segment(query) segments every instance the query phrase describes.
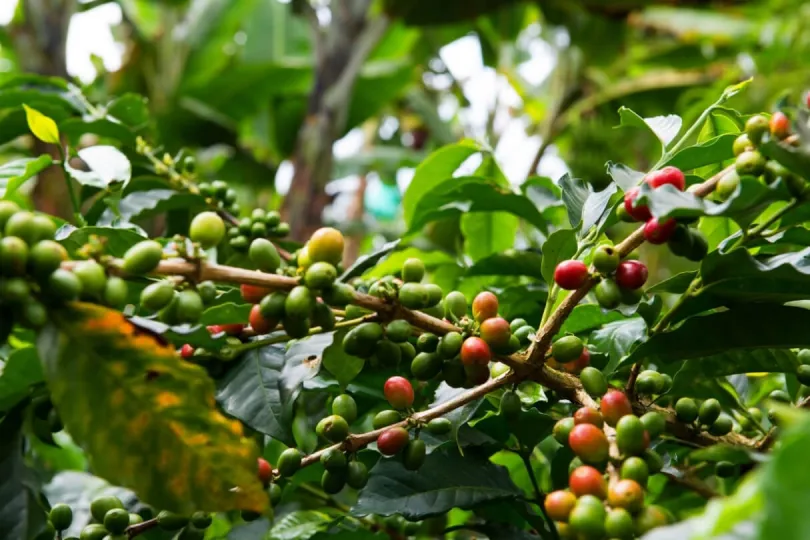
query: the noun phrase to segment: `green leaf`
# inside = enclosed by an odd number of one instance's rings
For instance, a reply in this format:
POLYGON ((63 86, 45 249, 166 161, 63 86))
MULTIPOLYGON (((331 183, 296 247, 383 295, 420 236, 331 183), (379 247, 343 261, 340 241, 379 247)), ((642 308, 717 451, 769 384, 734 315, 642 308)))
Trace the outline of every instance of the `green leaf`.
POLYGON ((615 311, 609 311, 603 310, 598 304, 580 304, 575 307, 560 329, 559 334, 563 335, 567 333, 578 334, 588 332, 594 329, 599 328, 606 324, 625 319, 622 315, 615 311))
POLYGON ((616 184, 611 184, 599 192, 591 192, 585 201, 582 211, 582 226, 580 230, 580 237, 583 237, 590 232, 594 226, 601 232, 611 218, 617 221, 613 208, 623 197, 616 184))
POLYGON ((0 165, 0 195, 5 199, 9 198, 15 195, 24 182, 36 175, 53 164, 53 160, 50 155, 45 154, 35 158, 24 158, 8 162, 0 165))
POLYGON ((359 499, 351 511, 352 515, 360 516, 374 514, 386 516, 400 514, 407 519, 416 520, 442 514, 453 508, 469 509, 487 502, 506 500, 514 501, 515 497, 519 497, 523 494, 512 482, 504 468, 493 464, 486 459, 469 452, 463 458, 456 452, 451 450, 430 453, 420 471, 407 471, 398 459, 380 460, 371 471, 369 483, 360 493, 359 499))
POLYGON ((624 191, 636 186, 641 182, 645 175, 643 172, 637 171, 632 169, 626 165, 619 163, 614 163, 609 160, 606 164, 607 172, 618 186, 624 191))
POLYGON ((207 308, 200 319, 199 324, 204 325, 216 325, 236 323, 247 323, 250 311, 252 306, 247 304, 238 304, 231 302, 227 302, 207 308))
POLYGON ((120 122, 134 131, 139 132, 148 126, 150 122, 150 114, 147 99, 143 96, 137 94, 129 93, 118 97, 107 105, 106 109, 108 118, 120 122))
POLYGON ((501 211, 510 213, 525 220, 543 232, 547 230, 547 222, 528 197, 515 193, 484 178, 470 176, 456 178, 437 186, 428 192, 417 204, 412 217, 409 230, 413 232, 420 230, 429 222, 476 213, 501 211))
POLYGON ((701 369, 726 369, 726 363, 751 362, 752 371, 783 371, 789 367, 790 359, 783 357, 769 367, 761 364, 775 362, 777 358, 751 356, 744 359, 740 356, 723 361, 723 357, 732 353, 762 349, 780 349, 810 347, 810 336, 795 329, 810 327, 810 311, 799 308, 767 304, 742 305, 726 311, 689 318, 673 330, 655 335, 636 349, 626 360, 627 365, 641 358, 657 364, 679 363, 691 360, 701 364, 701 369))
POLYGON ((79 118, 70 118, 59 123, 61 134, 68 138, 73 146, 79 146, 82 135, 89 134, 93 134, 105 139, 113 139, 119 141, 123 144, 129 146, 135 146, 136 136, 125 126, 117 122, 106 119, 102 119, 89 121, 79 118))
POLYGON ((5 416, 0 423, 0 536, 5 540, 27 540, 35 537, 37 533, 44 531, 46 516, 27 486, 31 472, 26 468, 24 451, 24 441, 22 429, 23 421, 23 411, 19 410, 5 416))
POLYGON ((629 354, 635 345, 642 342, 646 339, 647 326, 644 320, 639 317, 608 323, 592 334, 589 342, 597 352, 609 354, 609 363, 602 371, 607 375, 612 374, 622 358, 629 354))
POLYGON ((346 354, 342 344, 345 336, 350 329, 342 329, 334 333, 332 342, 325 350, 323 354, 323 367, 332 374, 339 383, 344 388, 361 372, 365 364, 365 359, 346 354))
POLYGON ((664 164, 674 166, 684 171, 696 169, 704 166, 711 165, 734 158, 732 146, 739 133, 727 133, 718 136, 706 141, 683 149, 678 152, 664 164))
POLYGON ((14 350, 6 361, 0 368, 0 411, 8 411, 29 394, 31 386, 41 383, 45 380, 35 346, 14 350))
POLYGON ((402 240, 398 239, 385 244, 380 248, 369 254, 358 257, 356 261, 339 277, 339 281, 346 282, 355 277, 362 275, 367 269, 372 268, 383 258, 395 250, 402 240))
POLYGON ((413 177, 403 197, 402 204, 405 223, 410 227, 417 205, 424 196, 435 187, 451 178, 460 165, 471 156, 482 151, 481 147, 473 141, 466 140, 459 143, 446 146, 433 153, 417 167, 413 177))
POLYGON ((660 141, 662 145, 662 151, 673 141, 680 131, 682 124, 682 119, 676 115, 659 116, 647 118, 643 118, 632 110, 622 106, 618 111, 620 116, 620 123, 619 127, 638 127, 646 130, 660 141))
POLYGON ((668 293, 680 294, 684 293, 697 275, 697 271, 686 271, 675 275, 650 287, 645 291, 649 294, 668 293))
POLYGON ((316 534, 327 529, 334 519, 329 514, 312 510, 301 510, 292 512, 275 522, 268 535, 268 540, 307 540, 311 538, 316 534))
POLYGON ((104 243, 106 253, 115 257, 122 257, 130 247, 146 239, 141 235, 128 229, 109 227, 86 227, 78 228, 69 224, 65 224, 57 230, 55 237, 70 253, 75 255, 93 236, 101 238, 104 243))
POLYGON ((511 249, 501 253, 497 253, 484 258, 476 262, 475 264, 468 268, 466 274, 470 276, 492 275, 509 276, 527 276, 539 279, 543 279, 541 270, 542 266, 542 256, 538 253, 530 251, 519 251, 511 249))
POLYGON ((149 332, 164 339, 179 348, 184 344, 188 344, 196 348, 203 348, 209 351, 217 351, 227 343, 224 335, 215 340, 203 325, 185 325, 171 326, 153 319, 149 319, 135 316, 136 317, 130 317, 129 321, 136 326, 144 331, 149 332))
MULTIPOLYGON (((484 399, 480 398, 453 410, 443 416, 452 422, 452 429, 453 439, 457 438, 458 432, 461 426, 471 419, 484 399)), ((441 382, 434 395, 434 401, 429 405, 432 408, 455 398, 466 391, 462 388, 452 388, 444 382, 441 382)))
POLYGON ((153 215, 176 209, 185 209, 191 211, 201 210, 206 208, 205 200, 202 196, 189 193, 184 193, 168 189, 157 189, 132 193, 122 198, 116 208, 117 213, 110 209, 105 210, 95 225, 104 226, 112 224, 118 218, 126 223, 135 219, 143 219, 153 215))
POLYGON ((257 449, 251 440, 243 436, 242 425, 225 417, 215 408, 214 385, 202 368, 180 359, 173 348, 162 343, 149 334, 141 333, 119 312, 93 305, 77 303, 51 314, 52 322, 39 334, 38 347, 53 401, 69 433, 87 451, 96 473, 116 484, 130 488, 149 504, 181 513, 230 509, 245 509, 261 512, 268 508, 267 496, 256 476, 257 449))
POLYGON ((810 177, 810 156, 806 149, 783 145, 776 141, 771 140, 762 143, 758 148, 765 157, 776 160, 792 172, 804 178, 810 177))
POLYGON ((567 173, 559 179, 559 185, 562 190, 562 199, 566 209, 570 226, 577 229, 582 221, 583 213, 583 209, 590 194, 590 190, 587 183, 583 180, 573 178, 567 173))
POLYGON ((59 130, 54 120, 46 116, 37 110, 23 104, 26 115, 26 119, 30 130, 37 138, 46 143, 56 144, 60 144, 59 130))
POLYGON ((542 276, 548 284, 554 283, 554 272, 558 264, 562 261, 570 259, 576 253, 577 247, 576 233, 570 229, 560 229, 550 235, 542 247, 542 276))
POLYGON ((283 442, 289 446, 294 444, 291 428, 294 402, 300 393, 304 381, 315 376, 320 368, 322 354, 332 341, 332 334, 319 334, 296 342, 287 349, 284 345, 271 345, 246 352, 218 383, 217 399, 227 413, 241 420, 255 430, 268 435, 283 442))
POLYGON ((79 150, 78 155, 90 170, 86 171, 75 169, 66 164, 66 169, 72 178, 83 185, 102 189, 106 189, 111 183, 120 182, 126 184, 131 178, 132 171, 129 159, 115 147, 99 145, 79 150))
POLYGON ((394 275, 399 273, 405 261, 410 258, 421 259, 428 271, 434 270, 443 265, 451 264, 455 266, 456 262, 455 259, 443 251, 438 250, 428 251, 424 251, 414 247, 408 247, 408 248, 391 253, 364 273, 365 278, 379 278, 388 275, 394 275))
POLYGON ((465 253, 475 262, 491 255, 511 248, 514 244, 519 224, 518 218, 507 212, 478 212, 464 214, 461 218, 461 230, 465 238, 464 245, 465 253))
POLYGON ((737 464, 744 464, 749 463, 753 460, 758 459, 756 453, 748 448, 723 444, 717 444, 708 447, 695 450, 689 453, 689 459, 693 462, 701 462, 706 461, 713 462, 726 461, 737 464))

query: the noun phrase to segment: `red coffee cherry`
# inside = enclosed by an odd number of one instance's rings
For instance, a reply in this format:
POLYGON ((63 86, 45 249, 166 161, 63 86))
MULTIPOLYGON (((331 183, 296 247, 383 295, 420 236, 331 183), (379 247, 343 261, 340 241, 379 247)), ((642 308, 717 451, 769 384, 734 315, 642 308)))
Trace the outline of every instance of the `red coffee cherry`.
POLYGON ((244 300, 249 303, 258 304, 264 297, 272 292, 270 289, 246 284, 242 284, 240 287, 241 294, 244 300))
POLYGON ((677 226, 677 221, 673 218, 669 218, 662 221, 654 217, 646 222, 643 231, 645 239, 652 244, 662 244, 667 242, 672 236, 677 226))
POLYGON ((383 455, 392 456, 398 453, 409 441, 409 433, 404 427, 395 427, 387 430, 378 436, 377 443, 378 449, 383 455))
POLYGON ((770 134, 777 139, 785 139, 790 133, 790 120, 783 112, 777 111, 771 117, 769 123, 770 134))
POLYGON ((634 260, 627 260, 621 262, 616 271, 615 280, 620 288, 634 290, 641 288, 645 283, 648 277, 648 271, 646 266, 641 262, 634 260))
POLYGON ((497 316, 499 305, 497 297, 493 292, 485 291, 478 294, 474 299, 472 305, 472 311, 475 320, 480 323, 487 319, 497 316))
POLYGON ((491 361, 492 355, 490 347, 484 340, 478 337, 468 337, 463 343, 461 349, 460 356, 463 364, 468 365, 486 365, 491 361))
POLYGON ((228 324, 218 325, 219 329, 229 335, 233 336, 237 336, 242 333, 244 329, 244 325, 237 323, 228 324))
POLYGON ((588 271, 587 267, 583 262, 575 260, 567 260, 561 262, 556 266, 554 274, 554 279, 557 285, 566 290, 575 290, 584 285, 588 278, 588 271))
POLYGON ((414 391, 410 381, 400 376, 392 376, 384 383, 384 394, 389 403, 396 409, 405 409, 412 406, 414 399, 414 391))
POLYGON ((180 353, 181 357, 185 359, 192 357, 194 353, 195 349, 189 344, 184 344, 181 348, 180 353))
POLYGON ((601 499, 605 498, 607 494, 607 483, 603 475, 598 470, 593 467, 585 465, 578 467, 570 474, 569 481, 569 487, 573 493, 578 497, 585 495, 592 495, 601 499))
POLYGON ((221 325, 210 325, 206 327, 206 328, 209 333, 209 334, 214 335, 218 334, 224 331, 221 325))
POLYGON ((481 323, 480 328, 481 337, 488 345, 497 349, 502 348, 508 345, 511 336, 510 323, 501 317, 493 317, 485 320, 481 323))
POLYGON ((577 501, 576 495, 569 491, 561 490, 549 493, 546 497, 544 503, 544 507, 551 520, 565 522, 570 514, 577 501))
POLYGON ((606 422, 611 426, 616 426, 620 418, 626 415, 632 414, 632 406, 627 395, 620 391, 611 389, 601 399, 600 406, 601 412, 606 422))
POLYGON ((254 304, 251 309, 249 316, 249 321, 250 325, 257 334, 268 334, 276 327, 277 322, 263 317, 258 304, 254 304))
POLYGON ((268 461, 260 457, 258 460, 258 477, 264 484, 268 484, 272 478, 272 467, 268 461))
POLYGON ((624 201, 624 208, 627 214, 628 214, 637 221, 647 222, 652 216, 649 207, 645 205, 634 206, 634 202, 640 191, 640 187, 633 187, 626 191, 624 201))
POLYGON ((572 429, 569 435, 569 446, 584 462, 596 464, 602 463, 607 460, 609 453, 609 443, 606 435, 601 429, 591 424, 579 424, 572 429))
POLYGON ((635 480, 625 479, 617 482, 611 485, 608 490, 608 501, 611 506, 615 508, 624 508, 632 513, 639 511, 643 507, 644 499, 644 493, 642 488, 635 480))
POLYGON ((591 354, 587 347, 584 347, 580 356, 577 360, 563 364, 562 366, 565 371, 572 374, 576 374, 582 371, 584 368, 589 366, 591 354))
POLYGON ((574 421, 576 425, 583 424, 590 424, 602 429, 604 424, 604 420, 601 413, 596 409, 589 407, 581 407, 573 414, 574 421))
POLYGON ((645 178, 645 182, 653 188, 657 188, 663 185, 668 184, 672 185, 682 192, 686 186, 686 180, 682 171, 676 167, 672 166, 668 166, 650 173, 645 178))

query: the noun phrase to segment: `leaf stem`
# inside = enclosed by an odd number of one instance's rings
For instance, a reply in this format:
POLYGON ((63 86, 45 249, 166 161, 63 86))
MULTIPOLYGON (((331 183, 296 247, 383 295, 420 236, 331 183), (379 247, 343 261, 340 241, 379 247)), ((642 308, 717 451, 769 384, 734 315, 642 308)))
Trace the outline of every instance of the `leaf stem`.
POLYGON ((74 215, 74 219, 79 226, 85 225, 84 217, 81 214, 81 209, 80 204, 71 182, 71 176, 68 171, 67 164, 68 159, 64 149, 60 143, 57 146, 61 159, 61 164, 64 175, 67 191, 68 191, 72 206, 74 215))
POLYGON ((559 540, 559 536, 555 524, 546 511, 544 505, 545 495, 540 488, 530 460, 530 453, 523 449, 519 453, 531 482, 541 513, 549 528, 552 540, 559 540))

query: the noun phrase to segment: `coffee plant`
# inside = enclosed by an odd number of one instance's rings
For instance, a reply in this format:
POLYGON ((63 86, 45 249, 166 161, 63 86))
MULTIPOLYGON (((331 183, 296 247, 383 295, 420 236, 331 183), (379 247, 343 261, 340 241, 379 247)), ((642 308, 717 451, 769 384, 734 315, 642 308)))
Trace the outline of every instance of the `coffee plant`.
POLYGON ((290 228, 276 211, 240 208, 228 184, 198 177, 193 156, 165 153, 139 134, 139 103, 95 105, 64 83, 27 77, 6 83, 2 90, 24 107, 29 130, 58 153, 14 161, 0 167, 4 188, 0 209, 0 335, 3 368, 0 374, 0 530, 5 538, 112 540, 144 536, 217 539, 240 531, 243 538, 371 538, 442 537, 458 531, 489 538, 620 539, 710 538, 735 531, 735 538, 800 538, 790 524, 806 495, 804 459, 810 428, 800 409, 810 403, 810 312, 809 213, 810 127, 805 105, 766 114, 745 115, 722 106, 747 83, 731 87, 687 129, 677 117, 642 118, 626 108, 620 111, 621 125, 646 131, 662 148, 660 160, 647 173, 609 162, 612 183, 598 190, 567 175, 555 182, 532 178, 520 192, 508 188, 487 149, 469 141, 445 147, 424 160, 404 197, 410 240, 429 223, 466 212, 494 227, 524 226, 543 239, 541 252, 509 250, 470 265, 467 275, 510 274, 511 283, 484 291, 473 276, 449 290, 430 264, 394 243, 344 269, 345 236, 333 226, 319 229, 301 245, 287 238, 290 228), (47 167, 60 167, 82 187, 71 195, 75 213, 70 223, 30 210, 19 190, 25 181, 47 167), (84 149, 76 142, 76 122, 68 134, 36 107, 32 82, 52 87, 104 142, 84 149), (33 461, 96 474, 80 498, 65 485, 44 485, 25 471, 33 461), (693 264, 689 269, 657 283, 643 259, 665 249, 693 264), (475 153, 485 160, 474 176, 452 178, 454 170, 475 153), (165 235, 152 240, 141 226, 149 217, 165 235))

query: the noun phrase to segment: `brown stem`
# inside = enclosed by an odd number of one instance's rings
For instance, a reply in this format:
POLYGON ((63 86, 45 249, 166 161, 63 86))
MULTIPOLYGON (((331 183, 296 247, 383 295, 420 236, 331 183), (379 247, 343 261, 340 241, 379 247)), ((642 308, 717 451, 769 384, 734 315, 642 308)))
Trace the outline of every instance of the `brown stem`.
POLYGON ((127 538, 133 538, 154 528, 158 526, 158 522, 157 518, 155 518, 133 525, 129 526, 126 530, 127 538))

